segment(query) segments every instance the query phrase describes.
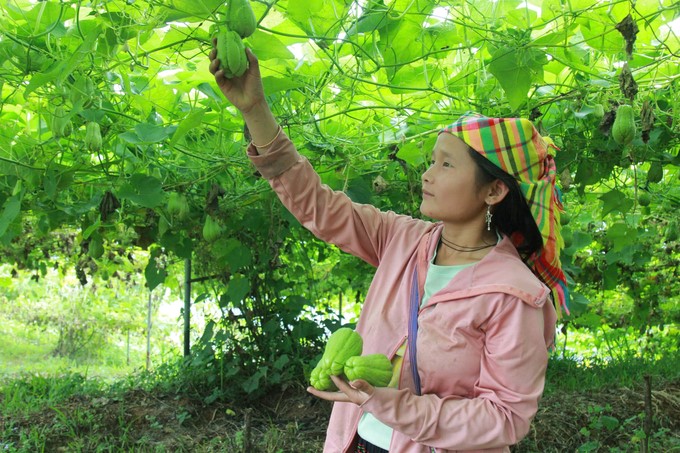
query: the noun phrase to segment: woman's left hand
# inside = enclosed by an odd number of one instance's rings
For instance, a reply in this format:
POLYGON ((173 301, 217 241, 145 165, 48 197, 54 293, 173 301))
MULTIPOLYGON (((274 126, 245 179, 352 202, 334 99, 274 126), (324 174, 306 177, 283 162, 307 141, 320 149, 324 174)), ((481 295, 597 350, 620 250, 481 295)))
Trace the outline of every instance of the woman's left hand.
POLYGON ((359 405, 363 404, 374 392, 374 387, 364 380, 359 379, 349 382, 338 376, 330 376, 338 389, 339 390, 334 392, 317 390, 311 386, 307 388, 308 392, 317 397, 328 401, 339 402, 350 402, 359 405))

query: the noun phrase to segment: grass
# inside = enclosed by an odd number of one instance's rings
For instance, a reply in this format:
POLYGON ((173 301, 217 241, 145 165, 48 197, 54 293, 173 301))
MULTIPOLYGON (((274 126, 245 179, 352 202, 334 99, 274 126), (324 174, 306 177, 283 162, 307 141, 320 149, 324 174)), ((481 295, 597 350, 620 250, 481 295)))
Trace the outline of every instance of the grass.
MULTIPOLYGON (((149 372, 120 365, 125 354, 113 347, 103 354, 76 362, 49 356, 54 338, 41 336, 39 329, 7 323, 0 335, 0 360, 9 374, 0 377, 0 451, 10 453, 66 451, 71 452, 238 452, 254 451, 268 453, 321 452, 330 406, 306 394, 303 382, 289 382, 256 404, 245 405, 239 401, 213 401, 194 392, 190 395, 173 387, 174 379, 184 376, 180 369, 149 372)), ((646 438, 643 430, 645 375, 652 376, 652 401, 655 415, 654 428, 649 437, 651 451, 680 452, 680 356, 678 352, 676 330, 666 330, 664 335, 652 335, 642 345, 633 331, 607 332, 610 337, 606 342, 602 332, 589 335, 585 331, 570 335, 571 342, 554 352, 549 365, 545 393, 530 433, 513 452, 607 452, 638 451, 646 438), (596 348, 601 355, 591 354, 596 348)))
POLYGON ((646 375, 651 376, 653 380, 668 381, 680 378, 680 331, 673 324, 662 329, 652 328, 642 335, 630 328, 622 329, 613 329, 603 326, 593 333, 585 329, 575 330, 568 335, 566 344, 558 344, 551 357, 547 375, 546 396, 552 392, 598 390, 610 386, 615 382, 617 386, 633 387, 643 382, 646 375))
MULTIPOLYGON (((205 400, 170 391, 141 390, 131 378, 122 383, 108 384, 76 374, 54 377, 26 376, 3 386, 0 404, 0 450, 10 453, 42 451, 97 452, 250 452, 321 452, 329 411, 328 405, 305 394, 302 385, 291 383, 288 389, 277 392, 250 406, 243 406, 237 401, 218 401, 206 405, 205 400)), ((640 383, 630 386, 620 385, 620 381, 635 383, 637 376, 649 371, 644 363, 632 361, 627 367, 617 369, 572 367, 568 369, 570 379, 566 386, 562 374, 549 373, 547 387, 554 389, 543 397, 530 434, 512 451, 518 452, 608 452, 639 451, 643 441, 644 389, 640 383), (621 379, 613 381, 614 372, 621 379)), ((663 369, 675 370, 674 374, 653 380, 654 427, 650 437, 650 451, 680 451, 680 368, 677 357, 664 359, 663 369)))
MULTIPOLYGON (((131 344, 129 363, 124 342, 121 338, 118 345, 112 342, 99 346, 94 354, 83 354, 75 358, 59 357, 51 354, 57 342, 57 334, 41 327, 36 325, 28 325, 0 315, 0 362, 2 366, 0 381, 5 380, 9 377, 15 377, 34 373, 46 375, 60 375, 66 373, 77 373, 87 376, 110 380, 114 380, 129 375, 145 365, 144 339, 137 338, 137 344, 131 344)), ((153 362, 158 362, 161 358, 155 357, 153 362)))
POLYGON ((645 376, 650 375, 654 381, 666 382, 680 377, 680 354, 670 354, 661 359, 652 361, 634 357, 618 360, 608 363, 593 364, 588 366, 584 366, 572 360, 567 359, 551 358, 547 374, 547 384, 544 394, 549 395, 554 392, 571 392, 587 390, 598 390, 615 385, 625 387, 633 387, 644 382, 645 376))

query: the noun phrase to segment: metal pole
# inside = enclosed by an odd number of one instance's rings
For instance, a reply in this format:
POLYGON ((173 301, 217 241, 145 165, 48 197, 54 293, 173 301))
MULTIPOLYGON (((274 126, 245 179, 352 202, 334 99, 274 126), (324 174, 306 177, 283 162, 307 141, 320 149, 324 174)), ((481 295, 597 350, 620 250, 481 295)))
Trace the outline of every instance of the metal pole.
POLYGON ((187 258, 185 261, 185 272, 184 305, 184 311, 183 315, 184 321, 184 356, 186 357, 190 355, 190 320, 191 298, 191 259, 187 258))

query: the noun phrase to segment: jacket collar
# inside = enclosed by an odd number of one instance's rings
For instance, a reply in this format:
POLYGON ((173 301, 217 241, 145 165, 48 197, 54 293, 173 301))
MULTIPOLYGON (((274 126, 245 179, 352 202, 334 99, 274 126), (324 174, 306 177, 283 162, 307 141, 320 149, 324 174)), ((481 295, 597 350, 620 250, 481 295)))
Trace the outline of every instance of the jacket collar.
MULTIPOLYGON (((501 241, 486 255, 477 263, 461 271, 454 279, 446 296, 447 301, 456 300, 488 293, 506 293, 517 297, 531 306, 538 307, 543 305, 549 290, 522 261, 516 249, 508 236, 502 235, 501 241)), ((419 292, 423 294, 424 285, 430 262, 436 250, 444 225, 440 223, 422 238, 418 248, 417 266, 418 272, 419 292)), ((432 303, 439 302, 437 297, 433 297, 432 303)))

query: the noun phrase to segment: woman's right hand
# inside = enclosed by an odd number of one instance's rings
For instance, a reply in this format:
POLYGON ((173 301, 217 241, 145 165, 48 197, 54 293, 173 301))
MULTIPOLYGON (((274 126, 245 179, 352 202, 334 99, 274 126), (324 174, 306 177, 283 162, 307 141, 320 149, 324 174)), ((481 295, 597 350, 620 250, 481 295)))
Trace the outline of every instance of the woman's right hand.
MULTIPOLYGON (((248 129, 253 144, 271 144, 281 130, 268 105, 264 92, 258 60, 250 50, 246 48, 246 54, 249 61, 249 67, 244 74, 238 77, 230 78, 225 77, 223 70, 219 68, 220 62, 216 57, 217 53, 215 47, 217 41, 213 38, 213 48, 209 55, 210 61, 209 70, 214 75, 217 85, 226 98, 241 112, 248 129)), ((268 146, 255 146, 259 154, 266 154, 268 146)))
POLYGON ((238 109, 246 116, 253 108, 266 102, 257 58, 250 49, 246 49, 247 57, 249 61, 249 67, 244 74, 238 77, 230 78, 226 78, 217 58, 216 45, 216 39, 213 39, 213 48, 209 55, 210 61, 209 71, 214 75, 217 84, 224 96, 238 109))

